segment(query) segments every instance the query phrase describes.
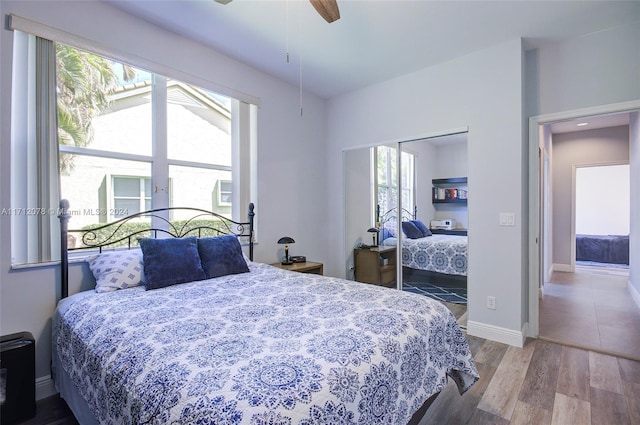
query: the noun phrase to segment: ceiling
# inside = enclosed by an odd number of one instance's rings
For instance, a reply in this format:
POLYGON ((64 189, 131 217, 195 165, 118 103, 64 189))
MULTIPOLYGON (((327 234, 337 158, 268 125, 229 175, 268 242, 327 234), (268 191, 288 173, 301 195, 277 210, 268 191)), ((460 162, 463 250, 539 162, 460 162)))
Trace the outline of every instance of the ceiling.
POLYGON ((302 82, 303 89, 324 98, 329 98, 408 73, 522 36, 527 48, 599 31, 640 20, 640 1, 530 1, 518 0, 504 1, 338 0, 341 16, 338 21, 329 24, 318 15, 307 0, 234 0, 226 6, 211 0, 102 0, 133 15, 209 46, 229 56, 297 86, 302 82))
POLYGON ((630 113, 618 113, 616 114, 611 114, 596 116, 584 117, 584 118, 555 122, 551 124, 550 123, 551 133, 554 134, 590 130, 620 126, 629 125, 630 113))

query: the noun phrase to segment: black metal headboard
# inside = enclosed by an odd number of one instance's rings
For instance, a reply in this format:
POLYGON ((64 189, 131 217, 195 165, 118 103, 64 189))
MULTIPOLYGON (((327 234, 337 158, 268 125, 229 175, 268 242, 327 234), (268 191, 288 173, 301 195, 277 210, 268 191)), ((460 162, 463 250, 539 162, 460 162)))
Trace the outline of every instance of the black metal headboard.
POLYGON ((404 208, 401 209, 400 214, 398 214, 398 208, 394 207, 387 211, 381 214, 381 209, 379 203, 376 207, 376 222, 378 226, 382 226, 385 223, 392 220, 401 221, 413 220, 417 218, 417 206, 414 205, 413 212, 410 211, 404 208))
POLYGON ((84 229, 72 230, 68 228, 69 220, 73 215, 70 209, 68 200, 62 199, 60 203, 59 215, 61 236, 61 298, 66 298, 68 294, 68 278, 69 252, 83 250, 97 250, 102 253, 103 248, 130 248, 138 245, 137 239, 141 237, 149 237, 156 238, 161 235, 177 238, 188 236, 196 236, 200 237, 233 234, 239 237, 248 239, 249 251, 249 259, 253 261, 254 225, 254 203, 249 204, 247 222, 237 222, 214 212, 188 207, 174 207, 155 209, 134 214, 102 225, 84 229), (178 220, 170 220, 172 214, 187 212, 190 218, 178 220), (161 224, 154 227, 154 221, 161 224))

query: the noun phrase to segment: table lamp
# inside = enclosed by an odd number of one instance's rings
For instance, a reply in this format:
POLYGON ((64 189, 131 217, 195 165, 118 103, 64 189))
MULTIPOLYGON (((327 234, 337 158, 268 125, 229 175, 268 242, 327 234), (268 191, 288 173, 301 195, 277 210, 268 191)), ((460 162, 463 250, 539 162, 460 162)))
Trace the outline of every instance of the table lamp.
POLYGON ((295 242, 293 238, 286 236, 284 236, 279 239, 277 243, 279 244, 283 244, 286 246, 284 247, 285 253, 285 257, 284 261, 281 262, 282 265, 288 265, 292 264, 292 262, 289 257, 289 249, 288 245, 295 242))
POLYGON ((372 238, 373 240, 372 247, 376 247, 379 245, 375 242, 377 241, 376 235, 377 236, 379 231, 378 228, 374 227, 370 227, 368 230, 368 232, 372 233, 372 238))

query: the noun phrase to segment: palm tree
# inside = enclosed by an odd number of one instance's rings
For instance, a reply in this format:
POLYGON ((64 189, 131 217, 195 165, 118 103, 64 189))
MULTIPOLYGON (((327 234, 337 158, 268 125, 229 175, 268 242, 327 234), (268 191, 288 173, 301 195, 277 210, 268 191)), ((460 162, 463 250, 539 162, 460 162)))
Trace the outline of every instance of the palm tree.
MULTIPOLYGON (((66 45, 58 43, 56 47, 58 126, 58 138, 60 144, 85 147, 94 139, 91 125, 92 119, 100 114, 110 103, 109 97, 119 85, 118 77, 115 72, 111 61, 103 57, 82 51, 66 45)), ((73 167, 71 155, 63 155, 60 159, 60 173, 67 174, 73 167)), ((123 70, 123 80, 128 81, 135 77, 135 70, 131 67, 124 65, 123 70)))

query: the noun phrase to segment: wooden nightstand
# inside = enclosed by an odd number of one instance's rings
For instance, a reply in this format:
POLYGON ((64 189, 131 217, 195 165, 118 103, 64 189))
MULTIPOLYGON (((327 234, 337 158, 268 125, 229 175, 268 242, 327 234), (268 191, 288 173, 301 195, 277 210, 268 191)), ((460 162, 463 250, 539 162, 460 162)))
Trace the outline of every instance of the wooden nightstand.
POLYGON ((396 286, 396 247, 386 247, 380 246, 369 248, 358 248, 354 249, 354 272, 356 281, 390 287, 396 286))
POLYGON ((323 263, 309 261, 305 261, 307 262, 295 263, 288 265, 284 265, 279 262, 277 263, 272 263, 271 265, 282 269, 292 271, 304 273, 323 275, 323 263))

